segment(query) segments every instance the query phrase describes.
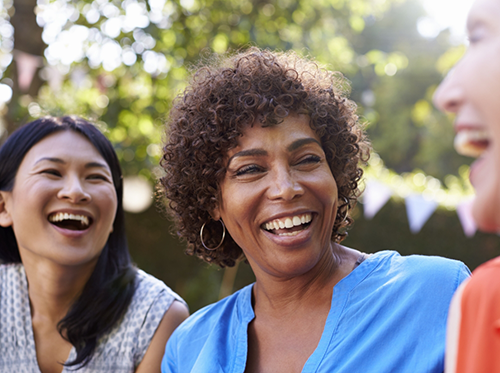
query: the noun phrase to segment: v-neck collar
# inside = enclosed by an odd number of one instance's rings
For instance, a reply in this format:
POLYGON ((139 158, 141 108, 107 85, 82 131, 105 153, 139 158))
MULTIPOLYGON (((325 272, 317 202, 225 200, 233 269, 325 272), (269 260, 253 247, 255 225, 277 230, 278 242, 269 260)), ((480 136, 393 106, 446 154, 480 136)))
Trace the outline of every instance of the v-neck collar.
MULTIPOLYGON (((367 277, 390 252, 382 251, 369 256, 334 286, 332 296, 330 310, 318 345, 306 362, 301 373, 311 373, 316 372, 326 353, 332 339, 336 333, 338 325, 348 300, 349 293, 367 277)), ((248 351, 248 329, 250 322, 256 317, 252 305, 252 291, 254 284, 251 284, 240 291, 237 302, 237 317, 234 321, 239 323, 235 327, 236 332, 235 339, 236 348, 233 361, 229 363, 228 367, 233 367, 227 372, 236 373, 243 373, 245 370, 248 351)))

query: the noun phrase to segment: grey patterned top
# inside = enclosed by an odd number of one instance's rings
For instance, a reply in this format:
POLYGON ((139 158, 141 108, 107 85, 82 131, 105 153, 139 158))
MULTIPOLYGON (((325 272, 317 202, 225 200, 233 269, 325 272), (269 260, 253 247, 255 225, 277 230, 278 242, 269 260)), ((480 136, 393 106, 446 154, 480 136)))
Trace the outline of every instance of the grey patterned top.
MULTIPOLYGON (((97 372, 118 373, 133 372, 141 361, 158 326, 163 316, 174 300, 184 301, 162 282, 140 270, 137 275, 137 288, 131 303, 122 321, 118 324, 106 335, 100 339, 92 360, 87 366, 75 371, 79 373, 92 373, 97 372)), ((0 373, 41 373, 37 361, 31 319, 30 302, 28 296, 28 290, 24 267, 20 264, 0 265, 0 373)), ((76 356, 75 348, 72 348, 68 360, 73 360, 76 356)), ((65 368, 62 373, 75 372, 74 368, 65 368)))

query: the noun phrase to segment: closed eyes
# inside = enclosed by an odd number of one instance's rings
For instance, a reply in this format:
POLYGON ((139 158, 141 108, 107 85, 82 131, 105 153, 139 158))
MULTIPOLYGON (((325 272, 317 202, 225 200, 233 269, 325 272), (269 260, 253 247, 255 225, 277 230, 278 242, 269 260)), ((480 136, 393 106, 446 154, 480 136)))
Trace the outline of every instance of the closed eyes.
POLYGON ((235 176, 242 176, 250 174, 254 174, 259 172, 263 172, 262 167, 255 165, 247 165, 249 166, 245 166, 239 169, 235 172, 235 176))

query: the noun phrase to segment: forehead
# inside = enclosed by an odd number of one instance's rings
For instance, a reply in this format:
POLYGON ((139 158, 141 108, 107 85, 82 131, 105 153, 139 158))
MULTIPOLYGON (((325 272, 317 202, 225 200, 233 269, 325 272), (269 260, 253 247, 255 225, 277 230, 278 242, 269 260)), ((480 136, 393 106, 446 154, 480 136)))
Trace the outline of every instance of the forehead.
POLYGON ((99 160, 102 162, 107 164, 99 152, 89 140, 82 134, 72 131, 60 131, 47 136, 34 145, 26 154, 24 158, 23 163, 28 161, 33 162, 45 157, 58 158, 63 160, 73 158, 86 162, 89 160, 99 160))
POLYGON ((470 11, 468 18, 468 27, 470 28, 476 21, 480 20, 491 21, 496 26, 500 25, 500 0, 476 0, 473 4, 470 11))
POLYGON ((286 146, 297 140, 307 138, 312 138, 320 142, 319 136, 311 127, 309 123, 310 121, 309 117, 305 115, 291 115, 283 119, 281 123, 271 126, 263 126, 259 123, 254 123, 252 126, 248 125, 243 131, 242 136, 238 139, 238 143, 237 147, 229 152, 229 156, 243 149, 257 147, 270 147, 274 148, 281 145, 286 146))

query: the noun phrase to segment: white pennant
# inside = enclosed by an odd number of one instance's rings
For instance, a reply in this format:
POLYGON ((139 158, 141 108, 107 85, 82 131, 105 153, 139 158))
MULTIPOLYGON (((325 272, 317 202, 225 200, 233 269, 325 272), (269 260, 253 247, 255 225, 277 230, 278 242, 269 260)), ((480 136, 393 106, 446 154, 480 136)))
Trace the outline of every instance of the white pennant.
POLYGON ((56 92, 59 91, 62 85, 64 77, 57 67, 53 66, 47 66, 45 69, 48 83, 51 89, 56 92))
POLYGON ((28 91, 31 85, 31 83, 36 72, 39 67, 43 66, 43 58, 40 56, 33 55, 15 49, 14 54, 14 58, 16 62, 17 66, 18 76, 18 84, 21 91, 24 92, 28 91))
POLYGON ((406 196, 405 200, 408 220, 411 232, 415 234, 419 232, 425 223, 430 217, 437 207, 437 202, 433 200, 426 198, 422 195, 416 194, 406 196))
POLYGON ((474 202, 473 198, 465 200, 457 205, 457 214, 458 216, 465 234, 468 237, 473 237, 477 231, 477 227, 475 222, 472 216, 472 207, 474 202))
POLYGON ((385 205, 392 195, 392 190, 386 185, 374 180, 367 181, 365 189, 363 193, 363 197, 364 215, 366 219, 372 219, 381 208, 385 205))

